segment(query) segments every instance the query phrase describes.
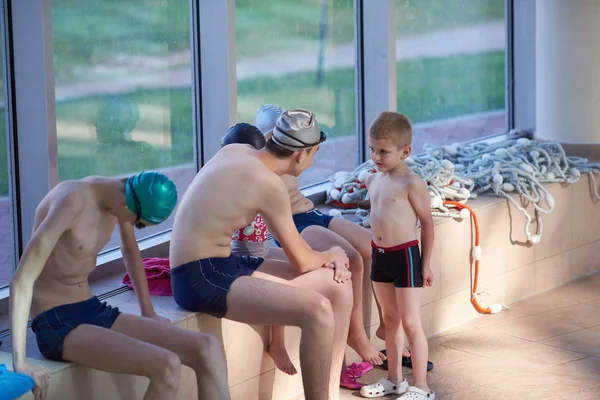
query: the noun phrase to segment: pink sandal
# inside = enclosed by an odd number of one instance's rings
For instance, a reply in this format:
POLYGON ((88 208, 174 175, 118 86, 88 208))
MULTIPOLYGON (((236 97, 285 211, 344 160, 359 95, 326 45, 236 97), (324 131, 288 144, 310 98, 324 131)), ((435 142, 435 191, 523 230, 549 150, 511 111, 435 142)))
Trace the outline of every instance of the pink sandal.
POLYGON ((372 364, 367 362, 363 362, 359 364, 353 363, 345 370, 341 374, 340 382, 340 386, 353 390, 357 390, 362 388, 363 384, 355 380, 362 376, 373 368, 372 364))

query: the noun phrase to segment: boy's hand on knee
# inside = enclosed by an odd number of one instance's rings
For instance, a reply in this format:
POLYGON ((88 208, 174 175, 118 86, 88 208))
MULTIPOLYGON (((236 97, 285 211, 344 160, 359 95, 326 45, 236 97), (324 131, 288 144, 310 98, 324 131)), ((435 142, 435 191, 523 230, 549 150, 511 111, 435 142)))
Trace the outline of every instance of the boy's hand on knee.
POLYGON ((428 266, 423 268, 423 279, 424 287, 432 287, 434 280, 434 275, 430 267, 428 266))
POLYGON ((340 261, 335 259, 331 265, 334 270, 334 281, 341 283, 348 281, 351 277, 351 273, 347 267, 340 261))
POLYGON ((334 246, 329 250, 328 251, 332 256, 333 257, 331 262, 338 261, 342 262, 345 267, 349 269, 349 260, 346 253, 342 248, 338 246, 334 246))

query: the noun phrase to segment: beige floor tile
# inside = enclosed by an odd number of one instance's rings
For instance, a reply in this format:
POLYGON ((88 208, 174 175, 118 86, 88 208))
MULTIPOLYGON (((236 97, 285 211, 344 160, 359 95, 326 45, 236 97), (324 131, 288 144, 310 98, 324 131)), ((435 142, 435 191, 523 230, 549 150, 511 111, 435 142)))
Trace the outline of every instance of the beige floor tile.
POLYGON ((527 316, 528 314, 522 310, 516 310, 510 309, 497 314, 492 314, 480 315, 477 319, 475 324, 478 328, 482 328, 494 326, 510 321, 511 321, 527 316))
POLYGON ((438 366, 458 361, 469 358, 474 357, 473 354, 440 345, 431 344, 429 347, 429 359, 437 366, 438 366))
POLYGON ((276 399, 273 396, 273 389, 275 377, 275 372, 272 370, 241 383, 230 388, 231 400, 257 400, 276 399))
MULTIPOLYGON (((575 279, 597 272, 600 268, 600 259, 597 255, 597 250, 600 245, 600 241, 596 241, 573 249, 571 253, 573 258, 572 265, 572 278, 575 279)), ((597 227, 596 230, 600 231, 597 227)))
POLYGON ((506 274, 506 280, 507 284, 504 302, 510 304, 519 301, 535 294, 535 262, 509 271, 506 274))
POLYGON ((573 361, 550 367, 543 371, 555 375, 565 377, 571 379, 585 381, 593 383, 600 382, 600 357, 589 357, 582 359, 573 361))
POLYGON ((569 333, 544 340, 539 343, 541 343, 571 351, 592 356, 595 355, 600 355, 600 329, 592 328, 582 330, 569 333))
POLYGON ((538 314, 561 307, 577 303, 577 301, 571 298, 566 297, 555 291, 550 291, 529 298, 511 305, 511 312, 521 312, 530 315, 538 314))
POLYGON ((466 289, 447 297, 442 298, 438 301, 428 304, 422 307, 421 312, 423 328, 429 337, 445 330, 454 328, 471 321, 478 317, 478 314, 470 303, 470 289, 466 289))
POLYGON ((436 396, 436 400, 505 400, 510 400, 512 399, 503 392, 503 391, 492 388, 485 386, 478 386, 467 389, 461 390, 460 391, 441 396, 440 397, 436 396))
MULTIPOLYGON (((471 380, 463 379, 459 380, 454 377, 438 373, 434 370, 429 373, 427 377, 428 385, 431 389, 435 391, 436 396, 442 396, 477 386, 478 384, 471 380)), ((409 379, 409 384, 412 384, 412 379, 409 379)))
POLYGON ((542 315, 528 316, 494 326, 495 331, 509 335, 532 341, 536 341, 552 337, 581 329, 580 327, 555 319, 552 315, 547 316, 542 315))
POLYGON ((568 362, 581 359, 586 357, 586 355, 534 342, 530 342, 525 344, 490 352, 486 356, 494 359, 503 361, 511 364, 518 368, 529 369, 542 369, 548 367, 562 364, 568 362))
POLYGON ((600 311, 595 307, 584 304, 576 304, 568 306, 562 307, 555 310, 540 314, 540 317, 552 318, 557 321, 577 327, 582 328, 589 328, 600 324, 600 311))
POLYGON ((596 299, 589 300, 584 303, 586 305, 598 308, 600 308, 600 298, 596 298, 596 299))
MULTIPOLYGON (((535 260, 535 247, 528 242, 524 229, 526 218, 512 203, 506 200, 505 205, 507 210, 508 222, 508 230, 506 239, 510 244, 509 250, 505 256, 507 270, 519 268, 526 265, 533 264, 535 260)), ((530 215, 534 215, 535 211, 534 207, 529 203, 524 201, 517 195, 515 199, 521 207, 523 207, 530 215)), ((530 226, 530 232, 536 232, 537 224, 534 220, 530 226)))
POLYGON ((535 266, 535 289, 537 293, 546 291, 564 284, 570 281, 572 274, 571 270, 572 260, 571 251, 569 250, 555 255, 551 257, 536 261, 535 266))
POLYGON ((543 226, 545 234, 543 236, 541 242, 533 247, 536 262, 552 257, 558 254, 566 252, 572 248, 572 228, 573 224, 572 219, 572 189, 571 185, 563 185, 557 184, 548 186, 548 190, 553 196, 556 204, 552 213, 546 215, 542 215, 543 226))
POLYGON ((546 293, 547 294, 552 294, 571 301, 583 302, 600 297, 600 282, 593 279, 594 275, 581 279, 556 288, 546 293))
POLYGON ((436 227, 436 235, 437 239, 440 243, 441 259, 441 273, 436 282, 441 285, 441 297, 443 298, 469 288, 471 276, 471 245, 472 231, 470 222, 467 219, 462 221, 450 221, 436 227))
POLYGON ((522 371, 521 373, 506 380, 499 380, 487 386, 500 390, 508 396, 522 396, 521 398, 529 400, 545 400, 554 397, 568 394, 575 390, 579 390, 587 386, 591 386, 578 381, 549 374, 538 371, 522 371))
POLYGON ((509 251, 509 246, 511 247, 508 240, 508 209, 504 203, 497 203, 492 206, 477 212, 480 227, 485 227, 480 234, 480 245, 483 250, 483 257, 480 266, 480 281, 484 282, 505 273, 509 267, 505 256, 509 251))
POLYGON ((573 186, 573 197, 578 201, 572 201, 570 205, 572 209, 573 227, 578 227, 572 231, 572 239, 575 246, 586 244, 600 239, 600 231, 598 227, 600 224, 600 203, 594 197, 590 190, 591 186, 589 182, 589 177, 582 177, 581 181, 573 186))
POLYGON ((484 385, 508 380, 510 378, 522 374, 524 370, 513 366, 508 363, 485 357, 479 356, 436 367, 432 372, 442 375, 452 377, 459 381, 468 381, 480 385, 484 385))
POLYGON ((265 350, 270 337, 268 327, 243 324, 229 320, 224 320, 225 328, 223 337, 228 371, 228 379, 230 385, 236 385, 254 377, 257 371, 264 373, 274 368, 274 363, 265 350))
POLYGON ((446 346, 458 350, 479 355, 485 355, 492 351, 499 350, 527 343, 525 340, 494 331, 493 327, 479 329, 463 332, 434 339, 431 344, 446 346))
POLYGON ((579 390, 575 390, 570 393, 556 397, 551 398, 550 400, 596 400, 600 399, 600 386, 594 386, 592 387, 584 388, 579 390))
POLYGON ((119 306, 119 305, 133 300, 137 300, 137 298, 134 291, 130 290, 112 297, 108 298, 105 300, 109 305, 114 306, 119 306))

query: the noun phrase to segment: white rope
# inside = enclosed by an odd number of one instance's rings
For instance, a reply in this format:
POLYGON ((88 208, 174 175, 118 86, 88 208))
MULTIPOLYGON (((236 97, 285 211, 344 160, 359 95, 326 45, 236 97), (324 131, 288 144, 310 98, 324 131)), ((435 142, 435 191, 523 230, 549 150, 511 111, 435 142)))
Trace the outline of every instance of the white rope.
MULTIPOLYGON (((557 182, 573 184, 579 180, 582 174, 588 175, 594 196, 600 200, 594 174, 600 174, 600 164, 590 164, 587 159, 579 157, 568 157, 558 142, 539 142, 528 139, 524 132, 514 131, 509 133, 508 139, 492 144, 480 143, 466 144, 455 144, 439 147, 425 146, 425 153, 417 156, 407 157, 406 164, 428 184, 431 198, 432 215, 456 218, 466 218, 455 211, 442 206, 444 201, 449 200, 463 203, 483 193, 490 192, 511 202, 526 217, 525 233, 530 243, 537 244, 541 240, 543 229, 541 215, 552 213, 556 202, 543 184, 557 182), (511 196, 515 192, 534 207, 535 213, 534 218, 511 196), (530 225, 534 219, 537 223, 537 230, 535 234, 530 233, 530 225)), ((327 194, 327 205, 337 200, 344 204, 353 204, 369 198, 364 182, 369 174, 376 172, 373 161, 367 161, 351 172, 340 171, 329 178, 330 184, 327 194)), ((364 226, 369 226, 369 213, 363 210, 350 209, 342 213, 357 213, 364 226)), ((339 210, 332 210, 331 215, 338 215, 339 210)))

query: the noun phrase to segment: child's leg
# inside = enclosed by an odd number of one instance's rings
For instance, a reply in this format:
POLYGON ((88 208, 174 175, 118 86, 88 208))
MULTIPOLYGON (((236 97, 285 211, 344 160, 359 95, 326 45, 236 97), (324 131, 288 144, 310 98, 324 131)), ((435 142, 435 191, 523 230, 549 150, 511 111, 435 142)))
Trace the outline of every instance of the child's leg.
MULTIPOLYGON (((427 392, 430 391, 427 385, 426 374, 427 376, 428 343, 422 327, 420 311, 421 309, 421 302, 422 288, 396 288, 397 302, 404 331, 406 334, 411 350, 411 356, 413 367, 413 385, 427 392)), ((388 359, 390 358, 388 353, 388 359)))
POLYGON ((403 380, 402 373, 402 350, 404 347, 404 337, 402 327, 402 323, 395 290, 393 283, 389 283, 373 282, 373 288, 382 308, 382 314, 385 325, 385 332, 388 366, 388 380, 394 383, 399 383, 403 380))
POLYGON ((350 270, 352 274, 351 280, 353 292, 353 304, 348 335, 348 345, 357 352, 362 359, 376 365, 381 365, 385 358, 369 340, 365 330, 363 315, 362 299, 364 270, 361 254, 345 239, 331 230, 316 225, 305 228, 302 233, 302 236, 313 250, 319 251, 323 251, 327 250, 333 246, 340 246, 346 253, 348 257, 350 270))
POLYGON ((373 290, 374 296, 373 296, 375 300, 378 312, 378 315, 380 323, 379 326, 376 331, 375 335, 380 339, 384 341, 385 341, 385 324, 383 318, 381 306, 378 299, 373 286, 373 282, 371 282, 371 283, 373 290))
POLYGON ((270 355, 278 369, 289 375, 295 375, 297 371, 289 357, 285 345, 285 326, 272 326, 272 338, 267 350, 268 354, 270 355))

